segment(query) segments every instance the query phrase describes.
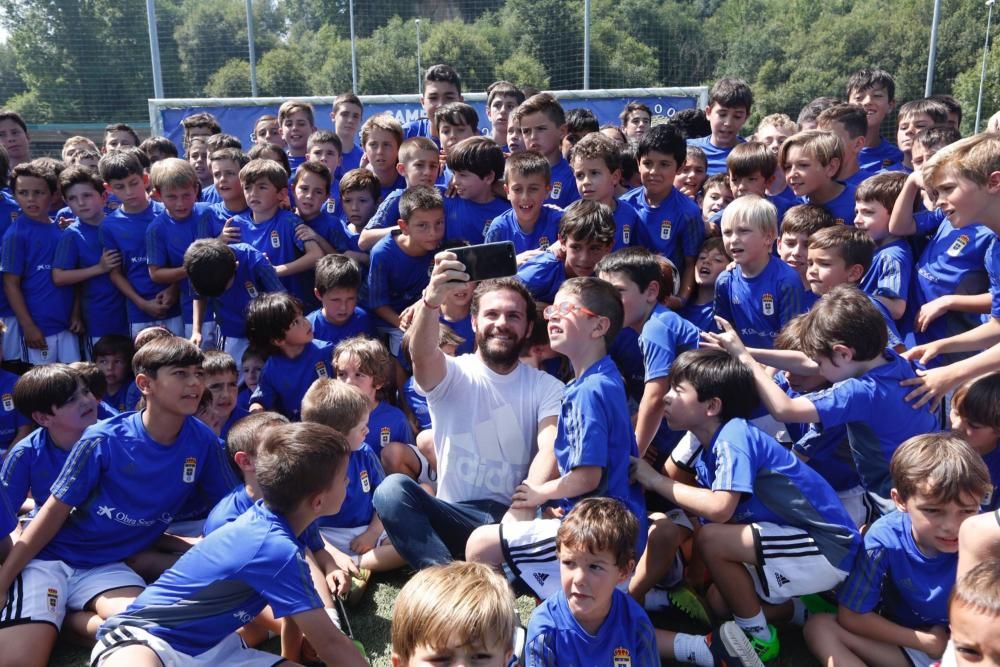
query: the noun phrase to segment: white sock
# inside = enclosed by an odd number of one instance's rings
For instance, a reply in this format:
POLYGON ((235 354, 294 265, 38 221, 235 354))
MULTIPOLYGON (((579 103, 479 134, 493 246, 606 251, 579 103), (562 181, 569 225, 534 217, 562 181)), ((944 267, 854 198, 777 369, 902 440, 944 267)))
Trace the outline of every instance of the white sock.
POLYGON ((791 623, 797 626, 803 627, 808 617, 808 610, 804 603, 798 598, 792 598, 793 608, 791 623))
POLYGON ((704 667, 712 667, 715 662, 705 636, 680 633, 676 633, 673 646, 674 650, 675 660, 682 662, 694 664, 704 667))
POLYGON ((749 618, 744 618, 734 615, 734 621, 747 635, 765 641, 770 639, 770 631, 765 617, 761 609, 757 614, 749 618))

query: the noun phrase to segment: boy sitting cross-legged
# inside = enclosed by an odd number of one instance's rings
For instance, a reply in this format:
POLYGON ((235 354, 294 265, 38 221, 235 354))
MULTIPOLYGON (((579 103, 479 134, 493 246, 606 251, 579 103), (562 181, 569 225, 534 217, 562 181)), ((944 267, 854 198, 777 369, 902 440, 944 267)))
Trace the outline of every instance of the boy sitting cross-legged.
POLYGON ((645 611, 629 595, 616 588, 627 580, 635 564, 635 548, 638 520, 620 501, 608 498, 589 498, 581 501, 566 517, 556 535, 561 584, 559 592, 546 600, 533 612, 527 631, 524 660, 528 667, 576 664, 629 664, 638 667, 652 667, 660 665, 654 630, 645 611))
POLYGON ((137 384, 147 404, 143 411, 122 414, 89 427, 75 446, 51 489, 51 493, 0 569, 0 589, 4 604, 9 600, 19 613, 4 620, 0 635, 4 647, 0 663, 15 665, 45 665, 67 610, 73 611, 68 624, 76 634, 93 637, 101 620, 125 608, 143 588, 143 580, 122 561, 158 543, 169 523, 191 497, 200 492, 213 503, 230 491, 236 481, 215 435, 194 417, 204 389, 201 351, 185 339, 169 336, 147 343, 133 358, 137 384))
POLYGON ((632 476, 643 486, 658 493, 685 510, 712 522, 702 526, 694 539, 715 583, 709 598, 718 615, 733 614, 734 622, 724 623, 715 635, 701 636, 661 631, 656 632, 661 656, 699 665, 757 665, 776 657, 779 650, 777 632, 769 622, 803 617, 806 608, 792 598, 831 590, 849 575, 862 540, 832 487, 783 446, 747 421, 758 401, 752 372, 722 351, 705 349, 683 353, 672 366, 665 411, 668 424, 676 430, 690 430, 703 449, 695 462, 698 486, 691 486, 660 475, 644 461, 634 460, 632 476))
POLYGON ((339 511, 345 496, 344 478, 349 448, 343 436, 320 424, 286 424, 268 430, 258 450, 254 467, 262 499, 236 520, 213 531, 121 613, 105 622, 92 655, 93 665, 225 664, 271 665, 280 660, 277 656, 246 648, 235 631, 269 604, 276 617, 287 617, 302 631, 320 658, 328 664, 349 665, 367 664, 349 639, 335 627, 313 585, 300 536, 317 518, 339 511))
POLYGON ((864 535, 864 552, 840 593, 838 615, 821 614, 810 617, 804 633, 811 651, 826 665, 884 665, 888 667, 930 666, 942 656, 948 639, 948 596, 955 583, 958 563, 959 529, 965 519, 978 513, 981 501, 990 488, 989 474, 981 458, 962 440, 946 434, 930 434, 912 437, 898 447, 891 461, 892 499, 898 511, 877 520, 864 535))

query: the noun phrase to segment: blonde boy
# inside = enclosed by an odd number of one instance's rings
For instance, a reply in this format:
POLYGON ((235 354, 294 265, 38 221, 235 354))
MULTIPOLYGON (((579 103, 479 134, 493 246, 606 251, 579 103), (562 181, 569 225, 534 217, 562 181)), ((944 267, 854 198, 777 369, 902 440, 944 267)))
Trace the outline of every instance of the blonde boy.
POLYGON ((786 180, 796 196, 802 198, 805 203, 815 203, 827 209, 839 224, 846 224, 854 219, 854 189, 835 180, 843 160, 844 148, 840 137, 832 133, 819 130, 809 130, 792 136, 781 145, 778 159, 784 170, 786 180))

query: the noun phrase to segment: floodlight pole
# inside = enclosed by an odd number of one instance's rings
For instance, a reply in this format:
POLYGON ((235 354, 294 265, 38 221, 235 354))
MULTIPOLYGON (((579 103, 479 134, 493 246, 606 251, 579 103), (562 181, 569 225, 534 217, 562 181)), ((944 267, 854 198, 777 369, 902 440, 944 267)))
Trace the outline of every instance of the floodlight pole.
POLYGON ((350 27, 351 49, 352 84, 352 91, 357 95, 358 87, 357 62, 357 53, 355 33, 354 10, 354 0, 349 0, 349 17, 350 27))
POLYGON ((992 11, 994 5, 996 0, 987 0, 985 4, 988 6, 988 16, 982 66, 978 94, 974 132, 978 133, 980 127, 984 87, 989 51, 989 45, 992 11))
POLYGON ((150 47, 154 92, 154 97, 161 100, 164 96, 161 65, 157 29, 157 24, 154 0, 147 0, 146 5, 150 47))
POLYGON ((590 87, 590 0, 585 0, 584 5, 584 46, 583 53, 584 57, 583 62, 583 89, 587 91, 590 87))
POLYGON ((255 43, 254 23, 252 12, 252 0, 246 0, 247 25, 248 29, 248 46, 250 73, 251 96, 255 98, 258 97, 258 89, 256 72, 255 43))
POLYGON ((421 51, 420 28, 420 18, 415 18, 416 28, 416 61, 418 85, 418 94, 422 94, 422 84, 423 78, 421 68, 421 51))

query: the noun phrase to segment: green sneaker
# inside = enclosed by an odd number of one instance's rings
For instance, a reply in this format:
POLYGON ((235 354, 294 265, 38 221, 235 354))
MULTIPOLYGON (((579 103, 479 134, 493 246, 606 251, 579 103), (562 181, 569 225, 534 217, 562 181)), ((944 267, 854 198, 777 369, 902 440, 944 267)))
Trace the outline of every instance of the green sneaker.
POLYGON ((707 606, 698 593, 685 583, 683 583, 671 588, 668 592, 668 597, 672 605, 681 611, 694 621, 706 627, 711 627, 712 623, 710 614, 708 610, 707 606))
POLYGON ((774 660, 778 657, 780 650, 780 644, 777 631, 774 626, 769 624, 768 628, 770 632, 770 636, 768 640, 762 640, 752 636, 748 636, 750 643, 754 650, 763 662, 774 660))
POLYGON ((837 605, 829 601, 820 594, 808 594, 799 598, 806 608, 810 615, 815 614, 833 614, 837 613, 837 605))

